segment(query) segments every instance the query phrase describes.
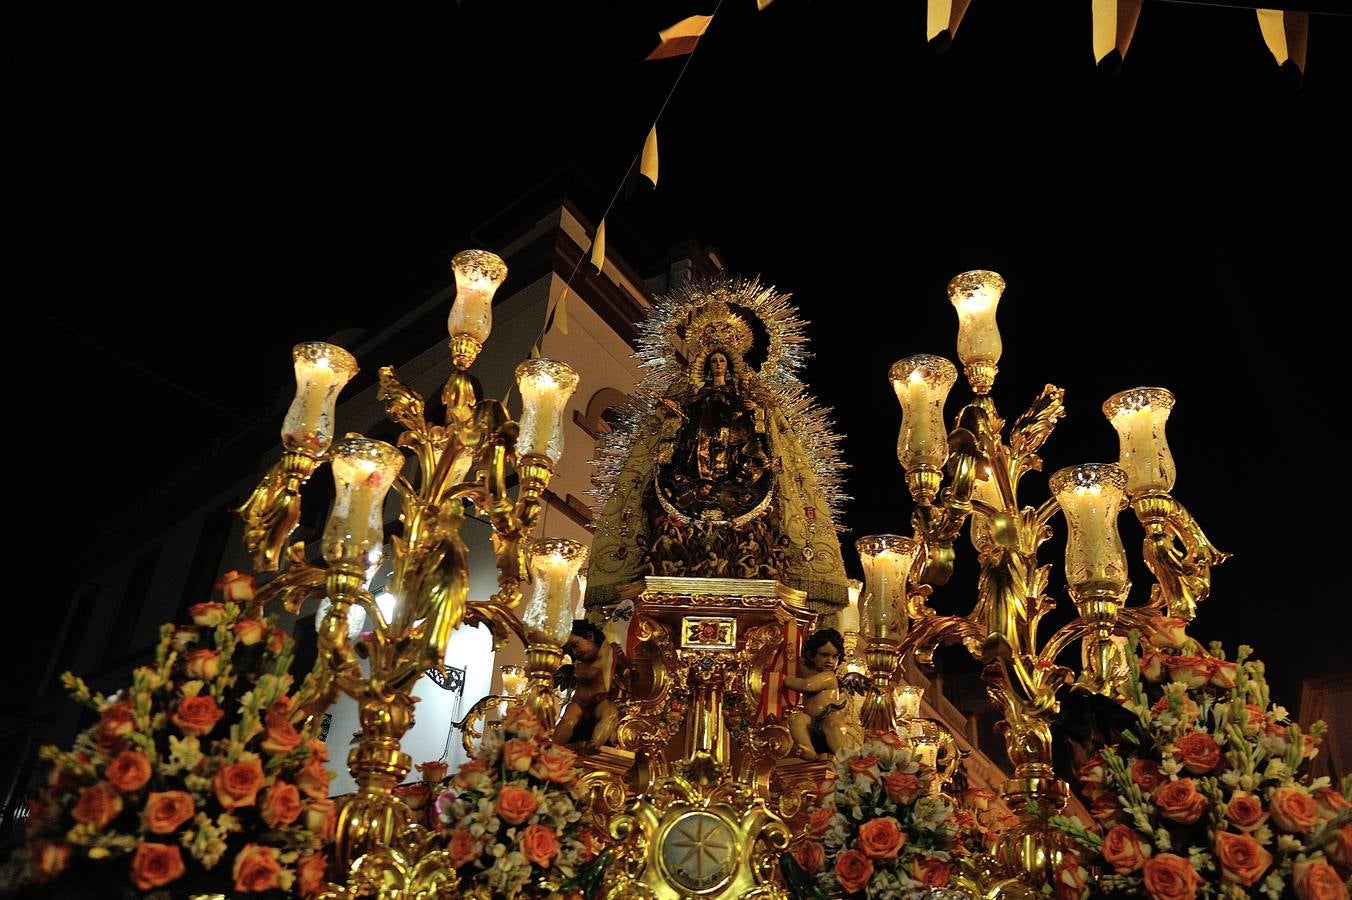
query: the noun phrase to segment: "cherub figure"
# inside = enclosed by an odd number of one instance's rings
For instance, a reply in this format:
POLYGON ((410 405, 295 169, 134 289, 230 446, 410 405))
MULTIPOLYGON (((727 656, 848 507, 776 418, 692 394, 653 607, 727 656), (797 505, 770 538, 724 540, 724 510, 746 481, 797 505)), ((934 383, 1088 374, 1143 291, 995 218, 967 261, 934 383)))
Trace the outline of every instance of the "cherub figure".
POLYGON ((784 678, 784 686, 803 695, 801 706, 788 714, 787 723, 795 745, 793 753, 806 760, 830 759, 850 742, 849 726, 844 714, 848 702, 842 691, 861 693, 866 689, 866 680, 852 673, 838 678, 836 670, 844 656, 844 638, 834 627, 815 631, 803 645, 800 664, 804 676, 784 678))
POLYGON ((564 647, 573 662, 561 667, 554 677, 555 685, 565 690, 572 689, 573 693, 554 731, 553 742, 564 745, 585 741, 587 750, 595 750, 612 740, 620 718, 620 709, 616 701, 622 697, 623 681, 629 670, 628 662, 622 649, 618 644, 606 640, 603 630, 588 620, 578 619, 573 621, 572 632, 564 647))

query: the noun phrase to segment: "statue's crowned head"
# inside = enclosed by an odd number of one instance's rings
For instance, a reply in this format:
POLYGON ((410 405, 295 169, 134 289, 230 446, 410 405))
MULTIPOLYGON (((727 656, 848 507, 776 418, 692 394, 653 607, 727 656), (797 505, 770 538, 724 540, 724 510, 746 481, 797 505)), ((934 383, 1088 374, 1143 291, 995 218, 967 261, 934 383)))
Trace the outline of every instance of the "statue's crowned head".
POLYGON ((715 353, 722 353, 727 360, 729 379, 741 378, 746 368, 744 356, 753 344, 754 334, 750 325, 723 300, 715 299, 703 304, 693 316, 685 331, 685 342, 690 364, 690 377, 697 387, 703 384, 708 375, 708 357, 715 353))

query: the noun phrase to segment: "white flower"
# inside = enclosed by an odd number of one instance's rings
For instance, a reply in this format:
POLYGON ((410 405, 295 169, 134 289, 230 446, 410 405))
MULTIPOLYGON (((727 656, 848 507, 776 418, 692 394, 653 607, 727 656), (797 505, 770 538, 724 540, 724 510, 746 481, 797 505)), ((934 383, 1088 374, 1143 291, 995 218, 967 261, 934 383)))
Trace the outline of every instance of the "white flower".
POLYGON ((1280 853, 1293 854, 1301 852, 1304 848, 1302 841, 1294 835, 1286 834, 1280 834, 1277 839, 1277 848, 1280 853))
POLYGON ((1170 756, 1162 761, 1160 767, 1162 773, 1168 775, 1171 780, 1177 780, 1178 775, 1182 772, 1183 767, 1181 761, 1174 757, 1170 756))
POLYGON ((946 801, 939 797, 929 796, 923 796, 916 800, 914 807, 914 823, 916 828, 923 830, 937 830, 953 813, 953 809, 946 801))
POLYGON ((1157 849, 1162 852, 1171 850, 1172 846, 1169 834, 1166 828, 1158 828, 1154 834, 1154 841, 1157 849))

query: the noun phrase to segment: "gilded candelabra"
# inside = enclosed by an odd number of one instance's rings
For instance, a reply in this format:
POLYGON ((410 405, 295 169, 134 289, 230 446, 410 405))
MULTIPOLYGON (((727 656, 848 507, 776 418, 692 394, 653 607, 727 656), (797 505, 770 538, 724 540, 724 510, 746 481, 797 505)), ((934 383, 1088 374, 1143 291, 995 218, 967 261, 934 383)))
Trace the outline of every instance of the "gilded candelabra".
MULTIPOLYGON (((1191 618, 1210 589, 1210 568, 1225 559, 1171 493, 1176 471, 1163 431, 1174 397, 1163 388, 1136 388, 1113 395, 1103 409, 1120 436, 1119 462, 1061 469, 1048 479, 1052 497, 1037 508, 1020 506, 1017 490, 1021 477, 1042 467, 1038 452, 1063 414, 1063 390, 1050 384, 1007 431, 991 396, 1002 348, 994 314, 1005 284, 997 273, 973 270, 953 278, 947 290, 959 316, 958 353, 973 396, 949 430, 944 420, 944 402, 957 377, 956 367, 943 357, 916 355, 894 363, 889 376, 903 411, 897 451, 915 507, 912 516, 914 539, 874 535, 858 542, 867 575, 887 555, 885 576, 873 575, 864 604, 874 603, 874 634, 867 634, 869 663, 880 686, 894 677, 897 661, 909 650, 926 666, 939 645, 959 641, 984 664, 983 678, 1004 716, 1003 733, 1014 774, 1000 792, 1023 821, 1005 834, 996 852, 1005 866, 1031 884, 1045 883, 1061 853, 1059 841, 1026 811, 1030 802, 1058 811, 1066 802, 1069 786, 1052 772, 1051 722, 1058 709, 1058 689, 1074 680, 1071 670, 1057 660, 1079 640, 1085 662, 1077 684, 1084 689, 1109 694, 1121 662, 1121 644, 1113 639, 1157 614, 1191 618), (980 568, 976 602, 968 615, 938 615, 926 604, 930 590, 951 578, 956 540, 967 521, 980 568), (1077 615, 1044 641, 1039 641, 1039 622, 1058 605, 1046 592, 1050 568, 1037 560, 1038 547, 1051 536, 1055 513, 1063 512, 1067 527, 1064 577, 1077 615), (1144 560, 1155 581, 1147 603, 1127 607, 1127 560, 1115 520, 1128 502, 1145 529, 1144 560)), ((886 723, 886 709, 870 709, 874 724, 886 723)))
MULTIPOLYGON (((453 369, 442 390, 444 423, 427 422, 423 396, 399 382, 390 366, 379 370, 379 394, 390 418, 404 428, 395 446, 352 434, 333 442, 336 395, 357 370, 355 359, 343 349, 324 343, 301 344, 294 353, 298 392, 283 426, 284 454, 238 511, 245 520, 245 542, 259 571, 279 573, 259 591, 258 602, 280 599, 293 615, 307 598, 326 597, 331 604, 318 629, 319 660, 298 693, 293 715, 297 720, 326 711, 341 692, 354 698, 360 706, 361 740, 347 759, 358 788, 340 811, 335 843, 339 864, 345 868, 362 856, 376 882, 397 871, 416 881, 432 870, 426 858, 415 868, 400 848, 426 850, 422 838, 409 838, 410 810, 391 793, 410 771, 411 759, 399 746, 413 722, 413 685, 428 668, 442 668, 450 632, 463 623, 486 623, 498 646, 513 634, 528 646, 531 690, 523 701, 552 722, 553 690, 549 683, 571 624, 570 577, 575 577, 586 551, 569 540, 530 541, 542 508, 542 497, 562 451, 563 412, 579 378, 567 365, 538 357, 520 363, 515 374, 523 405, 520 420, 512 420, 502 402, 476 398, 468 372, 491 331, 492 298, 507 274, 501 258, 483 251, 465 251, 453 259, 457 293, 448 318, 453 369), (310 475, 326 461, 334 474, 337 495, 323 535, 323 565, 309 563, 303 543, 284 546, 300 515, 300 490, 310 475), (492 524, 499 590, 486 602, 468 603, 468 550, 459 535, 469 503, 492 524), (385 548, 385 496, 391 488, 399 495, 401 532, 389 538, 393 560, 390 592, 398 599, 388 617, 376 606, 367 583, 385 548), (373 626, 357 643, 349 636, 348 615, 354 604, 364 610, 373 626), (526 582, 534 584, 533 595, 517 615, 526 582), (408 459, 401 447, 411 452, 417 476, 405 476, 408 459), (511 470, 520 482, 514 498, 508 489, 511 470)), ((366 882, 354 872, 353 891, 366 882)))

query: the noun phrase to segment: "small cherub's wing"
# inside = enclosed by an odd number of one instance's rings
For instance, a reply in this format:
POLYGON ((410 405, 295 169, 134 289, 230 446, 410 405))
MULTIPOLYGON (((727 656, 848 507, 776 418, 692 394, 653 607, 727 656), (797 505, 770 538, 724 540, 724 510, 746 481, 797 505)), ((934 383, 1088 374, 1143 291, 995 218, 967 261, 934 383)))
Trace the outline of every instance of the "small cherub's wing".
POLYGON ((860 672, 846 672, 838 677, 841 689, 857 695, 864 695, 872 693, 876 690, 871 680, 860 672))
POLYGON ((577 684, 577 678, 574 664, 566 664, 561 666, 554 674, 552 678, 553 684, 557 689, 565 691, 570 690, 575 688, 577 684))

